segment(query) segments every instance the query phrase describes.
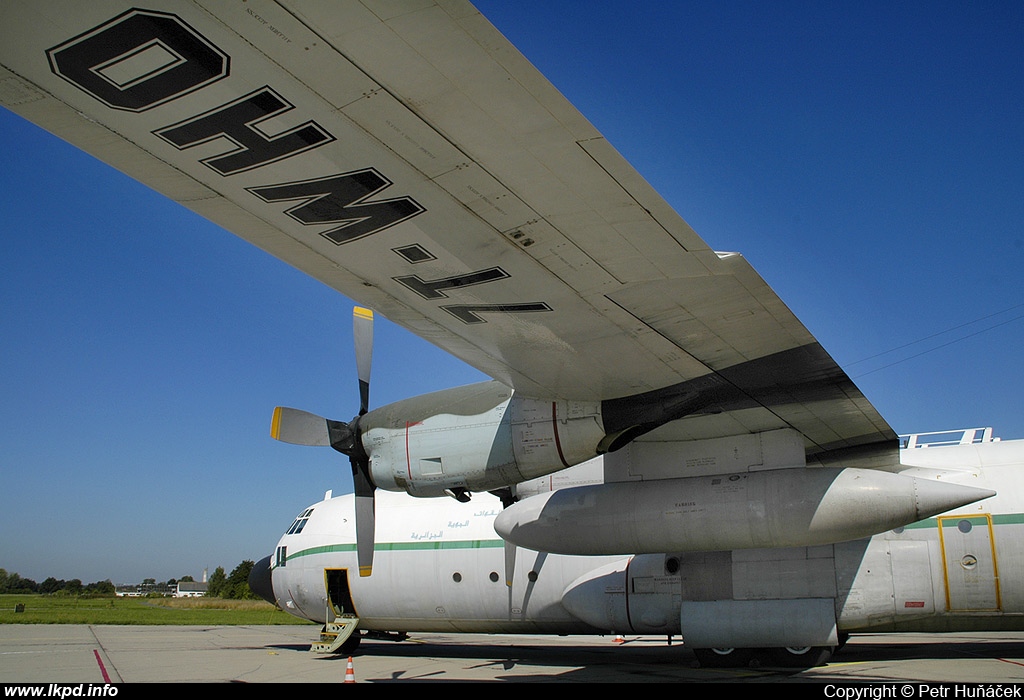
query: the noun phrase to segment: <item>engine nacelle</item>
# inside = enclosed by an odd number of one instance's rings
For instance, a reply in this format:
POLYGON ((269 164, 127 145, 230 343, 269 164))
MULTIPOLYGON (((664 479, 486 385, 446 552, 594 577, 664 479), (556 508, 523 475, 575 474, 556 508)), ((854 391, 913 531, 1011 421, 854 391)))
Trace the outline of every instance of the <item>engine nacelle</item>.
POLYGON ((556 472, 595 457, 604 434, 600 403, 540 400, 520 397, 498 382, 485 382, 402 400, 370 412, 359 420, 363 446, 369 457, 373 483, 380 489, 406 492, 417 497, 437 497, 454 490, 489 491, 556 472))

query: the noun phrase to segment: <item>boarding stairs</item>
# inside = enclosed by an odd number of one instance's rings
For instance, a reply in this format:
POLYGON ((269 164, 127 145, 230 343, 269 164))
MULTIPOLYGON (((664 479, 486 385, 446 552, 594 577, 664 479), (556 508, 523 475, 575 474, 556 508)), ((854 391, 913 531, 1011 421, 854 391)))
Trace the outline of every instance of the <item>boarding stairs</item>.
POLYGON ((357 630, 359 618, 352 616, 340 616, 333 622, 327 623, 322 630, 320 636, 320 641, 312 644, 310 651, 315 653, 328 654, 336 653, 342 646, 357 630))

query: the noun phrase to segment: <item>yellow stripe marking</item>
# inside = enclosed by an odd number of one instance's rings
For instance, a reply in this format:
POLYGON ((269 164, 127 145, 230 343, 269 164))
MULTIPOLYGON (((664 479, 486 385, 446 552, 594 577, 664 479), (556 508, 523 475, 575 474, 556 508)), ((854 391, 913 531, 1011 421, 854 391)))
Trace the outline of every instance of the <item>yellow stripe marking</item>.
POLYGON ((273 415, 271 429, 271 437, 276 440, 279 440, 282 409, 281 407, 275 407, 273 415))

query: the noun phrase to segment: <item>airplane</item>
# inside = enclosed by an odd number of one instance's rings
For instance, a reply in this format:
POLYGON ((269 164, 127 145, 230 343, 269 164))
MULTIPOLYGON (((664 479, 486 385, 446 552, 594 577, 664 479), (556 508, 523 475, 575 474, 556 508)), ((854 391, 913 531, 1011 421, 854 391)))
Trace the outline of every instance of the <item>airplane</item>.
MULTIPOLYGON (((946 481, 998 492, 997 496, 865 538, 812 546, 732 549, 690 549, 635 555, 577 555, 518 549, 512 587, 504 585, 504 541, 495 535, 494 521, 504 512, 500 498, 485 493, 467 503, 412 498, 405 494, 383 492, 377 503, 382 525, 373 577, 357 577, 352 494, 326 498, 302 511, 270 555, 256 563, 249 578, 251 589, 296 617, 324 623, 324 633, 314 650, 352 654, 365 634, 397 641, 414 632, 633 635, 681 638, 704 667, 811 667, 825 664, 853 633, 1024 630, 1024 552, 1018 534, 1024 459, 1024 440, 999 440, 990 427, 903 436, 900 474, 925 481, 946 481)), ((610 456, 601 457, 564 471, 519 485, 525 501, 557 493, 576 494, 585 485, 602 484, 610 456)), ((736 504, 757 513, 746 525, 768 528, 768 501, 752 499, 748 487, 736 504)), ((722 477, 708 473, 703 485, 731 491, 750 471, 722 477)), ((721 526, 708 507, 691 524, 695 530, 706 520, 721 526)))
MULTIPOLYGON (((683 638, 694 649, 827 650, 836 647, 847 622, 836 605, 840 592, 814 586, 811 571, 846 570, 847 545, 963 508, 984 508, 998 491, 980 473, 901 466, 899 436, 741 254, 712 250, 599 133, 474 7, 464 0, 327 3, 288 1, 129 3, 5 2, 0 23, 0 103, 356 301, 358 415, 346 422, 280 406, 272 413, 271 436, 285 442, 332 448, 348 458, 355 488, 351 497, 327 500, 296 520, 288 537, 304 538, 331 521, 337 544, 355 542, 355 557, 321 558, 284 541, 267 566, 275 600, 342 629, 332 642, 379 622, 351 616, 345 595, 382 586, 404 541, 395 528, 433 537, 438 507, 501 548, 501 567, 480 561, 501 580, 507 617, 527 615, 545 629, 563 629, 561 603, 539 591, 540 567, 585 576, 630 557, 630 576, 656 561, 673 576, 695 582, 696 600, 680 600, 683 638), (376 312, 486 373, 493 380, 370 407, 372 323, 376 312), (783 573, 772 591, 725 586, 730 570, 771 566, 783 573), (320 567, 320 576, 289 581, 299 555, 320 567), (575 479, 578 468, 601 473, 546 492, 530 484, 575 479), (497 509, 492 522, 463 515, 497 509), (791 578, 805 584, 799 595, 782 584, 791 578)), ((601 627, 590 586, 575 595, 573 626, 601 627)), ((913 559, 923 550, 896 547, 913 559)))

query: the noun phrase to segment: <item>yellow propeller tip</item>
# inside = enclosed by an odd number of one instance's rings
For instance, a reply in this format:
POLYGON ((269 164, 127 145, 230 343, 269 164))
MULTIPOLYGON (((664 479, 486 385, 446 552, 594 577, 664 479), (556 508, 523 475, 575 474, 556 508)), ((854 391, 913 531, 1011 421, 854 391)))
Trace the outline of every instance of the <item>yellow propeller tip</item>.
POLYGON ((270 433, 272 438, 276 440, 279 439, 280 432, 281 416, 282 412, 281 407, 276 407, 274 410, 272 420, 270 433))

